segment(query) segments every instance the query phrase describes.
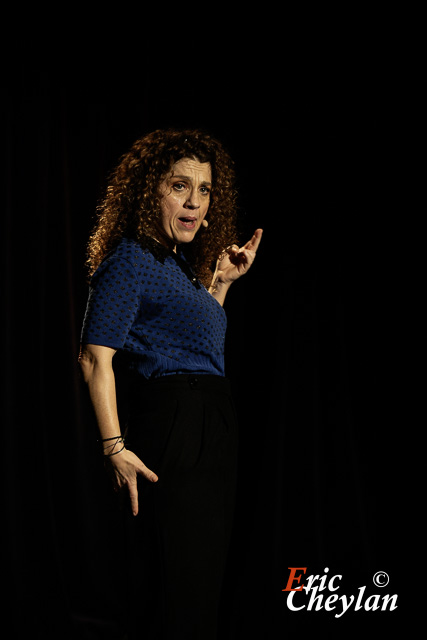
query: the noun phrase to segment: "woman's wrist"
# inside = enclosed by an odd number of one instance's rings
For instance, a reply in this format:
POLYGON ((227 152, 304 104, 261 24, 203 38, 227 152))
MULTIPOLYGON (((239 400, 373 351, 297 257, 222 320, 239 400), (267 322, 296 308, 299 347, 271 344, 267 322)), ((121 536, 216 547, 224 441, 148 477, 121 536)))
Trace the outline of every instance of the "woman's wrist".
POLYGON ((223 305, 226 295, 232 283, 230 282, 226 283, 221 281, 219 278, 215 278, 212 283, 208 290, 215 299, 222 305, 223 305))
POLYGON ((124 437, 120 434, 112 437, 104 438, 100 440, 102 447, 104 457, 111 457, 116 455, 122 452, 125 448, 125 442, 124 437))

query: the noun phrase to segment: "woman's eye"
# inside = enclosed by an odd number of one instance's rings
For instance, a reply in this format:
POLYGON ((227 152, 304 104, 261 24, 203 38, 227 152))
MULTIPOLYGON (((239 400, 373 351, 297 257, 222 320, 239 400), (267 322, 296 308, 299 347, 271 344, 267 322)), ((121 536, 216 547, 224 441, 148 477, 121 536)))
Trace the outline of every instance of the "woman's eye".
MULTIPOLYGON (((186 190, 188 186, 184 183, 176 183, 174 184, 173 185, 173 189, 178 192, 182 192, 186 190)), ((202 186, 199 190, 202 195, 209 195, 211 190, 210 187, 206 186, 202 186)))

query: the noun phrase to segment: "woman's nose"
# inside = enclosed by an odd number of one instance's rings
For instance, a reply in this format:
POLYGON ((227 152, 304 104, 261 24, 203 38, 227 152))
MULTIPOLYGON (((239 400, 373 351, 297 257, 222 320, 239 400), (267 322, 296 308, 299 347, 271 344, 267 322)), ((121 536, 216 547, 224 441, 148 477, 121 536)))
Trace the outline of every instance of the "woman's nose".
POLYGON ((192 210, 200 208, 200 204, 199 195, 197 191, 198 190, 191 190, 188 197, 187 201, 185 203, 185 208, 192 209, 192 210))

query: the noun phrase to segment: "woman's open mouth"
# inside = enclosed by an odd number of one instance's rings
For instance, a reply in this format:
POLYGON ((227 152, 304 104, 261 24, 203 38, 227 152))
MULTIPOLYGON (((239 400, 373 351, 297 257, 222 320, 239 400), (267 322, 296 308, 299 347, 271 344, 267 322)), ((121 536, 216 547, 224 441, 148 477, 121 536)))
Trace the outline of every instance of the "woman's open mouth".
POLYGON ((196 224, 196 217, 190 216, 186 216, 184 217, 179 217, 178 220, 185 228, 191 230, 195 228, 196 224))

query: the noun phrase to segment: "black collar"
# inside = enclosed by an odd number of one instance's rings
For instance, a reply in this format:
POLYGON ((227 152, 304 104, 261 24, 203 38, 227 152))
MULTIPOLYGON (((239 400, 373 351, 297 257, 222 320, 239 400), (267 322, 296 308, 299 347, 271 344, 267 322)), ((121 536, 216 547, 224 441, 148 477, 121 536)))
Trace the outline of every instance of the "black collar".
POLYGON ((177 264, 197 289, 201 289, 201 284, 183 254, 182 250, 178 247, 176 252, 161 243, 150 236, 144 235, 139 241, 141 247, 148 250, 156 260, 164 264, 166 258, 169 257, 175 260, 177 264))

